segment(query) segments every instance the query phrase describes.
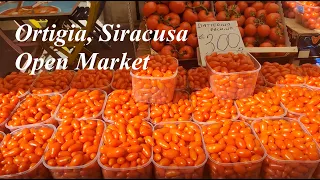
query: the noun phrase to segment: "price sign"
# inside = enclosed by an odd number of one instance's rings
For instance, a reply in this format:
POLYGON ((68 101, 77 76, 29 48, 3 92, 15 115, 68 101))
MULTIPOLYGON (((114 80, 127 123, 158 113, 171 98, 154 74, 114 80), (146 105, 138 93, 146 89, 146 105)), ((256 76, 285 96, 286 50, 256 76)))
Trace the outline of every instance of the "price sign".
POLYGON ((216 21, 212 22, 196 22, 197 34, 202 64, 205 65, 205 57, 215 52, 244 52, 245 48, 240 32, 238 28, 237 21, 216 21))

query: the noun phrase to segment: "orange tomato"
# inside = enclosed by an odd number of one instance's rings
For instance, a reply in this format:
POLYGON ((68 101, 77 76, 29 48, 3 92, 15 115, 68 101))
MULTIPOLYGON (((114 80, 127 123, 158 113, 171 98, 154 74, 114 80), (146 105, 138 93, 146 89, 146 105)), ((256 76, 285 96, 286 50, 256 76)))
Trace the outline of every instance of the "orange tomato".
POLYGON ((183 89, 187 89, 187 73, 186 69, 185 69, 181 66, 178 67, 177 81, 176 85, 176 89, 182 90, 183 89))
POLYGON ((138 102, 153 103, 162 104, 170 102, 172 100, 177 80, 177 72, 178 66, 177 59, 169 55, 151 55, 147 65, 147 69, 143 70, 141 67, 136 70, 131 70, 134 75, 132 78, 132 83, 133 87, 132 91, 134 99, 138 102))
POLYGON ((25 125, 36 124, 41 123, 48 124, 52 124, 56 126, 58 125, 58 122, 53 118, 51 118, 54 114, 59 103, 62 97, 60 94, 55 94, 51 95, 28 95, 25 99, 19 106, 10 119, 7 124, 7 127, 12 131, 25 125))
POLYGON ((110 92, 111 90, 110 84, 111 84, 113 76, 113 71, 111 70, 100 70, 96 69, 92 70, 84 69, 83 70, 79 70, 75 75, 70 85, 70 88, 83 89, 93 88, 97 88, 110 92))
POLYGON ((305 79, 307 85, 311 87, 311 89, 319 90, 320 86, 320 76, 318 77, 312 77, 306 76, 305 79))
POLYGON ((214 95, 215 94, 211 92, 209 88, 205 88, 200 91, 193 92, 191 95, 191 103, 194 108, 193 117, 193 119, 199 123, 213 121, 219 121, 225 119, 237 119, 238 115, 238 113, 233 100, 226 100, 220 99, 214 95))
POLYGON ((129 121, 124 123, 116 122, 107 126, 103 136, 104 142, 100 150, 101 153, 99 159, 100 163, 103 165, 102 170, 105 178, 152 178, 152 166, 151 161, 152 151, 152 147, 154 144, 152 137, 152 126, 144 120, 143 122, 143 117, 139 116, 136 116, 129 121), (135 168, 130 170, 124 170, 124 168, 135 168), (108 169, 112 168, 112 170, 108 169))
POLYGON ((207 67, 209 72, 209 81, 212 87, 212 91, 216 94, 217 97, 225 99, 238 99, 247 97, 253 94, 257 79, 259 73, 256 71, 257 67, 255 67, 254 63, 250 56, 241 53, 239 54, 230 53, 225 54, 221 54, 213 53, 205 58, 208 65, 207 67), (234 73, 236 72, 242 72, 240 73, 234 73), (222 72, 224 74, 218 74, 222 72))
POLYGON ((192 122, 168 122, 156 125, 154 129, 153 136, 155 141, 153 161, 156 163, 155 168, 155 177, 163 179, 164 178, 202 178, 203 176, 204 164, 207 158, 204 150, 202 140, 201 131, 198 125, 192 122), (159 165, 167 167, 172 167, 170 168, 165 168, 159 167, 159 165), (191 169, 192 165, 194 168, 191 169))
POLYGON ((124 123, 137 116, 141 116, 144 118, 148 118, 149 114, 149 105, 145 103, 135 102, 132 96, 132 91, 130 90, 115 90, 109 95, 107 100, 106 105, 104 112, 104 119, 107 120, 116 121, 124 123))
POLYGON ((320 157, 316 143, 311 136, 306 133, 301 127, 300 123, 298 121, 287 119, 273 119, 271 120, 263 120, 257 121, 253 123, 253 127, 259 138, 261 142, 264 146, 266 150, 268 155, 273 158, 267 157, 263 166, 262 171, 263 178, 308 178, 311 174, 318 164, 317 161, 320 157), (283 160, 289 160, 292 162, 287 162, 283 160), (293 162, 295 161, 302 161, 300 162, 293 162))
POLYGON ((200 89, 204 88, 211 86, 209 84, 208 77, 208 73, 206 69, 202 67, 196 67, 198 68, 193 68, 188 70, 188 82, 189 86, 191 89, 191 91, 202 90, 200 89))
POLYGON ((19 99, 13 92, 6 94, 0 93, 0 100, 1 98, 0 105, 0 123, 2 124, 0 127, 0 131, 6 132, 5 126, 4 126, 9 117, 12 112, 16 107, 20 100, 19 99))
POLYGON ((152 123, 154 124, 166 121, 187 121, 191 120, 192 114, 194 109, 191 105, 191 103, 188 99, 188 95, 186 92, 180 91, 176 91, 175 95, 174 96, 174 101, 166 104, 161 105, 157 104, 153 104, 151 105, 150 118, 152 123))
POLYGON ((280 105, 280 97, 278 97, 276 92, 272 89, 268 89, 267 91, 266 89, 266 93, 262 92, 260 92, 250 97, 237 100, 236 101, 239 111, 243 116, 250 118, 257 118, 275 116, 280 116, 284 115, 285 111, 280 105))
POLYGON ((105 123, 101 120, 94 119, 88 120, 76 120, 71 118, 63 121, 57 129, 55 136, 48 144, 48 149, 44 155, 45 165, 49 167, 77 167, 85 165, 90 164, 84 168, 78 168, 72 169, 72 173, 67 169, 58 169, 50 168, 51 173, 54 179, 65 178, 101 178, 102 176, 100 168, 95 158, 98 152, 105 127, 105 123))
POLYGON ((59 105, 60 107, 57 113, 57 117, 61 119, 76 118, 76 119, 83 118, 97 118, 97 116, 100 116, 104 104, 106 93, 101 90, 84 90, 80 91, 76 89, 70 89, 63 98, 60 102, 59 105))
POLYGON ((47 146, 47 143, 53 134, 55 128, 52 126, 44 125, 28 128, 20 129, 12 133, 6 135, 3 140, 0 149, 1 154, 0 159, 0 176, 4 178, 7 177, 4 175, 9 175, 13 178, 23 179, 26 178, 31 178, 33 179, 38 178, 42 179, 51 178, 51 175, 47 168, 44 167, 42 163, 40 163, 35 167, 36 164, 42 159, 43 153, 47 146), (16 175, 15 174, 24 172, 32 168, 36 168, 35 169, 27 173, 16 175))
POLYGON ((35 76, 31 75, 30 75, 27 73, 16 72, 12 72, 4 78, 0 78, 0 93, 6 93, 4 94, 11 93, 15 95, 22 96, 24 96, 29 90, 31 85, 35 79, 35 76))
POLYGON ((129 70, 125 69, 117 69, 114 73, 114 75, 112 84, 112 88, 115 89, 123 89, 127 90, 132 89, 132 78, 130 74, 130 68, 129 70))
POLYGON ((31 88, 31 92, 34 94, 45 94, 55 92, 63 93, 69 89, 69 85, 74 75, 74 72, 69 70, 56 70, 52 72, 42 71, 39 76, 36 80, 31 88))
POLYGON ((292 64, 279 65, 281 64, 274 62, 274 63, 266 62, 262 65, 261 71, 266 80, 270 85, 274 85, 278 83, 282 84, 295 83, 294 81, 297 80, 299 81, 296 83, 303 83, 300 76, 304 75, 304 74, 303 70, 299 67, 296 66, 292 64), (286 77, 286 75, 289 75, 285 81, 286 77), (293 82, 292 80, 293 78, 293 82))

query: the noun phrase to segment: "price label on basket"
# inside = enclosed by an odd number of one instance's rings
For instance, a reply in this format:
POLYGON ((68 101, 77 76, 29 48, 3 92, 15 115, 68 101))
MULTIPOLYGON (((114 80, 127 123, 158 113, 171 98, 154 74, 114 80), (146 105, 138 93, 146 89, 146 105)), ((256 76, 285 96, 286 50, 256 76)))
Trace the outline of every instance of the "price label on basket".
POLYGON ((240 32, 238 28, 237 21, 215 21, 213 22, 196 22, 197 34, 200 51, 201 61, 203 66, 205 66, 205 57, 210 54, 214 52, 244 52, 245 48, 240 32))

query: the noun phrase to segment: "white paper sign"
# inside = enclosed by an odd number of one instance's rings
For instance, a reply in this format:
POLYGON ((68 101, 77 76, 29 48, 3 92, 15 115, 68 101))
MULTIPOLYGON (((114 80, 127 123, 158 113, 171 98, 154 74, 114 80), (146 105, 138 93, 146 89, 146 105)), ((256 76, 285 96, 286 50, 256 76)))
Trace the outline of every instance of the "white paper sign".
POLYGON ((205 65, 205 57, 215 52, 244 52, 245 48, 240 32, 238 28, 237 21, 215 21, 211 22, 196 22, 197 34, 200 51, 201 60, 203 65, 205 65))

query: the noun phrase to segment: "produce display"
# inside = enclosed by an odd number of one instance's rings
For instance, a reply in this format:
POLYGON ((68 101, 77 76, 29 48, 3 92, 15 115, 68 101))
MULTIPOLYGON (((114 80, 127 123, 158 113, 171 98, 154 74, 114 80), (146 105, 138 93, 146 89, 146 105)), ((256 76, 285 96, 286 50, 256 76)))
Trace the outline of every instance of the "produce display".
POLYGON ((18 108, 14 111, 12 116, 7 123, 6 126, 11 132, 16 129, 19 128, 23 128, 40 124, 52 124, 56 126, 58 125, 58 123, 54 118, 57 108, 62 97, 60 94, 54 94, 50 95, 27 95, 25 99, 19 104, 18 108))
POLYGON ((48 72, 44 71, 40 73, 39 77, 37 78, 31 88, 32 95, 33 94, 46 94, 55 92, 62 93, 67 92, 65 91, 69 90, 69 85, 74 75, 74 72, 69 70, 56 70, 58 71, 48 72))
POLYGON ((17 95, 20 97, 22 97, 26 95, 29 91, 31 86, 35 79, 35 76, 32 76, 27 73, 16 72, 12 72, 4 78, 0 78, 0 93, 5 93, 5 94, 9 93, 12 94, 12 93, 17 95))
POLYGON ((112 89, 115 90, 119 89, 123 89, 127 90, 132 89, 132 81, 130 73, 130 68, 129 70, 125 69, 117 69, 114 73, 112 85, 112 89))
POLYGON ((60 122, 62 119, 75 118, 79 119, 88 118, 101 118, 105 100, 106 96, 105 92, 101 90, 84 90, 70 89, 59 103, 59 108, 56 116, 60 122))
POLYGON ((319 17, 320 9, 320 2, 318 1, 297 1, 296 4, 296 12, 295 16, 296 22, 297 22, 303 26, 312 30, 313 29, 320 29, 320 15, 319 17))
POLYGON ((101 120, 92 119, 90 120, 76 120, 71 118, 63 121, 57 129, 53 139, 49 139, 48 148, 44 155, 45 165, 50 171, 54 179, 69 178, 101 178, 101 171, 99 166, 97 162, 97 156, 99 148, 100 147, 105 127, 105 123, 101 120))
POLYGON ((108 97, 106 104, 106 106, 104 110, 103 117, 105 121, 112 121, 124 123, 137 116, 140 116, 146 119, 150 118, 149 117, 149 105, 145 103, 137 102, 134 101, 131 90, 114 90, 108 97))
POLYGON ((209 1, 162 1, 157 4, 156 2, 150 1, 144 4, 143 9, 143 14, 145 17, 147 29, 152 30, 167 31, 163 34, 168 37, 168 30, 176 30, 175 37, 176 38, 180 30, 187 30, 188 32, 187 41, 177 41, 176 39, 170 42, 158 41, 151 40, 151 48, 160 54, 165 55, 170 55, 176 58, 181 59, 191 59, 197 57, 196 49, 198 46, 198 41, 196 31, 195 22, 215 21, 214 15, 212 11, 211 2, 209 1))
POLYGON ((55 131, 55 127, 51 125, 42 125, 40 126, 36 126, 29 128, 20 129, 11 133, 6 135, 3 139, 1 143, 0 152, 1 153, 0 160, 0 178, 29 179, 42 179, 46 178, 50 179, 51 175, 48 169, 43 165, 43 161, 42 157, 49 141, 55 131))
POLYGON ((218 121, 226 119, 238 119, 238 113, 233 100, 226 100, 220 99, 213 94, 209 89, 210 88, 205 88, 200 91, 197 91, 191 94, 191 103, 194 109, 193 116, 193 120, 196 122, 201 124, 204 123, 212 121, 218 121))
POLYGON ((238 99, 247 97, 253 94, 261 65, 252 57, 246 54, 241 53, 237 54, 231 52, 223 54, 219 54, 215 52, 210 55, 206 57, 206 62, 208 70, 209 76, 209 80, 212 90, 216 95, 217 97, 225 99, 238 99))
POLYGON ((261 146, 260 142, 254 135, 249 125, 243 122, 226 120, 223 122, 212 123, 202 126, 203 136, 207 152, 210 154, 208 162, 210 170, 210 174, 212 179, 230 178, 234 179, 239 178, 257 178, 259 177, 263 159, 265 156, 265 150, 261 146))
POLYGON ((203 88, 210 87, 208 78, 209 76, 207 71, 206 68, 202 67, 196 67, 198 68, 193 68, 189 69, 187 75, 188 73, 188 82, 189 88, 193 91, 201 90, 203 88))
POLYGON ((296 79, 293 79, 299 82, 298 84, 302 84, 303 82, 303 80, 300 76, 304 75, 304 70, 299 67, 296 66, 292 64, 279 65, 281 64, 274 62, 275 63, 266 62, 262 65, 261 71, 267 82, 267 84, 273 86, 273 85, 278 84, 282 82, 286 82, 285 79, 286 79, 285 76, 289 74, 289 78, 293 77, 296 79), (292 75, 296 75, 295 77, 292 75))
POLYGON ((204 165, 205 165, 207 158, 204 149, 200 127, 196 124, 192 122, 164 122, 154 126, 154 130, 152 136, 155 141, 155 145, 153 148, 153 159, 155 171, 155 178, 161 179, 166 178, 170 179, 175 178, 196 179, 203 178, 204 165))
MULTIPOLYGON (((246 47, 278 47, 285 46, 285 41, 284 26, 283 24, 279 5, 275 2, 268 1, 264 2, 260 1, 253 2, 247 1, 238 1, 234 4, 231 4, 231 2, 221 1, 216 1, 214 5, 215 7, 216 17, 217 21, 227 21, 234 20, 238 22, 239 29, 242 35, 243 41, 246 47)), ((255 53, 255 56, 267 56, 271 57, 278 56, 283 56, 283 54, 269 53, 265 53, 261 54, 255 53)))
POLYGON ((147 70, 140 69, 131 71, 132 79, 132 93, 135 101, 140 102, 161 104, 168 103, 172 100, 176 84, 177 83, 178 65, 177 59, 169 55, 151 55, 147 65, 147 70))
POLYGON ((283 117, 286 113, 286 112, 282 107, 280 103, 281 98, 277 96, 277 91, 272 89, 268 89, 266 93, 260 92, 250 97, 237 100, 236 101, 237 108, 239 109, 240 115, 240 116, 246 120, 255 120, 256 118, 269 117, 283 117))
POLYGON ((179 66, 178 69, 177 80, 176 89, 181 90, 186 90, 187 88, 187 70, 185 69, 181 66, 179 66))
POLYGON ((111 90, 110 84, 112 83, 113 75, 113 71, 111 70, 100 70, 96 69, 92 70, 85 69, 83 70, 79 70, 75 75, 70 85, 70 88, 82 89, 93 88, 98 88, 110 92, 111 90))
POLYGON ((299 114, 303 114, 311 112, 316 113, 320 111, 320 91, 313 91, 303 87, 287 86, 286 86, 282 88, 276 87, 274 87, 274 89, 280 96, 281 101, 288 110, 288 112, 299 114))
POLYGON ((5 93, 0 93, 0 100, 1 98, 0 105, 0 131, 6 132, 5 124, 10 116, 12 112, 16 107, 18 104, 20 100, 19 99, 16 95, 17 94, 12 93, 4 94, 5 93))
POLYGON ((311 135, 310 135, 303 130, 301 124, 297 121, 285 118, 284 119, 270 120, 262 120, 252 123, 254 130, 257 134, 261 142, 264 146, 267 152, 267 157, 264 162, 261 173, 263 178, 310 178, 312 174, 317 166, 319 161, 319 150, 311 135))
POLYGON ((123 179, 130 178, 141 178, 145 179, 152 178, 152 147, 154 144, 152 137, 152 126, 147 122, 142 119, 144 118, 140 116, 136 116, 129 121, 124 123, 118 122, 113 123, 115 124, 109 124, 104 134, 103 139, 104 143, 100 149, 100 156, 98 161, 102 169, 103 174, 104 178, 119 178, 123 179))
POLYGON ((295 18, 295 14, 296 2, 294 1, 280 1, 282 2, 282 6, 284 11, 284 16, 288 18, 294 19, 295 18))
POLYGON ((166 104, 151 104, 150 115, 150 119, 153 124, 156 124, 161 122, 170 121, 191 121, 192 114, 193 110, 193 106, 192 108, 191 103, 189 100, 188 95, 187 93, 185 97, 183 94, 176 94, 178 95, 174 95, 174 100, 179 98, 178 102, 174 101, 166 104), (177 98, 176 96, 181 96, 177 98))

